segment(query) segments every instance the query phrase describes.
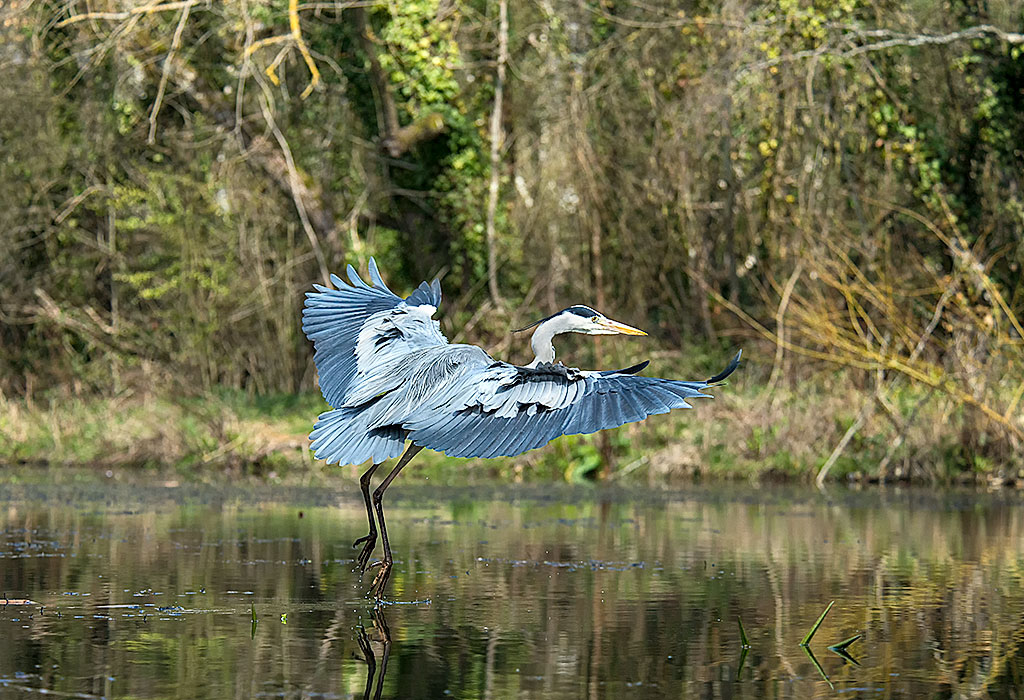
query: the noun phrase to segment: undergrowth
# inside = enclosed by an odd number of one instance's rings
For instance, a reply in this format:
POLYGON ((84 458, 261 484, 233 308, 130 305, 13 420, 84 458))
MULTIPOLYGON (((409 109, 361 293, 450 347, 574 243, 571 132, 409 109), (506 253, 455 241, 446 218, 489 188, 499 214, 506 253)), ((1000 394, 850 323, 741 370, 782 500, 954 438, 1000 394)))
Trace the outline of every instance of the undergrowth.
MULTIPOLYGON (((697 403, 693 411, 676 411, 606 432, 606 436, 566 436, 541 449, 517 457, 486 460, 452 458, 424 450, 404 478, 419 478, 450 483, 495 478, 519 481, 581 481, 608 476, 613 479, 654 482, 685 478, 812 480, 870 399, 846 374, 818 374, 769 392, 757 366, 740 370, 728 385, 714 389, 715 399, 697 403)), ((314 419, 328 407, 316 392, 254 396, 238 391, 218 390, 202 396, 127 393, 111 398, 55 396, 46 400, 0 399, 0 463, 148 469, 174 472, 189 479, 237 475, 275 478, 355 475, 361 468, 328 466, 311 458, 306 437, 314 419)), ((973 435, 970 450, 962 441, 963 408, 904 389, 894 393, 892 405, 917 407, 913 422, 899 423, 869 404, 864 421, 834 461, 829 479, 912 480, 939 483, 968 480, 1008 483, 1022 481, 1022 459, 1017 455, 1001 453, 996 444, 986 451, 984 436, 973 435)), ((663 367, 650 374, 679 375, 663 367)))

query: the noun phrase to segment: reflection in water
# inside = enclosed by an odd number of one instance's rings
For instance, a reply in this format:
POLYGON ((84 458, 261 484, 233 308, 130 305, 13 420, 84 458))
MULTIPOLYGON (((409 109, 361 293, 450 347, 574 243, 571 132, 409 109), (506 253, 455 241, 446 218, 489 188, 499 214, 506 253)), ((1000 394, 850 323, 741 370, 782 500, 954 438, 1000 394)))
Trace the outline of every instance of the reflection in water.
POLYGON ((829 677, 818 661, 810 647, 805 645, 800 645, 802 649, 817 671, 824 681, 828 684, 829 688, 834 690, 834 686, 829 677))
POLYGON ((395 493, 389 523, 395 535, 394 604, 377 609, 364 596, 349 543, 366 529, 360 501, 321 491, 205 491, 0 486, 0 595, 34 604, 0 606, 0 695, 46 691, 80 697, 194 698, 621 698, 805 698, 844 693, 867 697, 1021 697, 1024 675, 1024 513, 1015 495, 928 495, 880 491, 822 496, 785 491, 707 491, 646 495, 600 490, 513 491, 423 490, 404 485, 395 493), (807 649, 799 644, 831 599, 836 601, 807 649))
POLYGON ((858 640, 863 636, 859 634, 839 644, 829 646, 828 650, 832 652, 849 663, 858 666, 862 664, 852 655, 848 648, 854 641, 858 640))
MULTIPOLYGON (((828 650, 843 659, 843 660, 856 666, 860 666, 860 663, 848 652, 847 648, 852 641, 861 636, 857 635, 856 637, 836 645, 828 646, 828 650)), ((829 676, 817 659, 809 645, 800 644, 800 646, 824 681, 828 684, 829 688, 834 690, 835 688, 829 676)))
POLYGON ((360 624, 357 628, 357 641, 368 667, 367 677, 363 700, 371 700, 371 690, 375 689, 372 696, 374 700, 380 700, 387 668, 391 647, 391 636, 383 610, 381 605, 376 605, 371 612, 374 630, 379 634, 382 648, 382 652, 379 675, 376 675, 377 666, 376 659, 373 649, 364 627, 360 624), (377 684, 374 686, 375 675, 377 684))

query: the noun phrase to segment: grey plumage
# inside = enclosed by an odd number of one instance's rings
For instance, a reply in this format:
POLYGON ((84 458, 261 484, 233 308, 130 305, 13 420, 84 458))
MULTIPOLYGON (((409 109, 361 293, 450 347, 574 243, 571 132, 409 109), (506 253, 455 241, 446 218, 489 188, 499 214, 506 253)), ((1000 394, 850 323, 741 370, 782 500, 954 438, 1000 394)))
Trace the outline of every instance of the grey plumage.
MULTIPOLYGON (((440 302, 439 283, 423 284, 405 300, 392 293, 385 285, 373 259, 369 266, 371 285, 364 283, 350 265, 347 272, 351 285, 332 275, 336 290, 321 286, 306 295, 303 329, 313 343, 323 397, 333 409, 321 414, 310 436, 316 457, 341 464, 358 464, 372 459, 375 464, 400 454, 405 441, 457 457, 490 457, 514 455, 540 447, 560 435, 596 432, 678 408, 691 408, 689 400, 708 397, 703 390, 728 376, 738 363, 739 353, 724 373, 707 381, 683 381, 637 376, 643 365, 618 370, 590 372, 541 361, 527 368, 495 360, 477 346, 448 343, 432 316, 440 302)), ((578 316, 598 313, 580 305, 565 311, 578 316)))
POLYGON ((316 457, 331 463, 352 464, 373 461, 360 480, 370 531, 352 545, 364 545, 356 560, 361 571, 365 571, 377 541, 379 521, 384 553, 373 586, 378 600, 386 588, 393 563, 382 506, 383 492, 421 448, 431 448, 455 457, 491 457, 517 454, 540 447, 560 435, 596 432, 678 408, 690 408, 689 399, 708 398, 703 390, 727 377, 738 366, 739 353, 724 371, 707 381, 689 382, 637 376, 647 362, 620 370, 586 371, 554 363, 553 336, 567 332, 646 335, 641 331, 607 318, 588 306, 574 306, 539 321, 530 343, 537 357, 529 366, 518 366, 498 361, 476 346, 449 343, 432 317, 440 302, 440 283, 422 284, 405 300, 388 290, 373 259, 369 262, 370 286, 349 266, 347 270, 350 285, 332 274, 333 289, 319 285, 306 296, 302 328, 313 343, 323 396, 332 409, 320 415, 309 438, 316 457), (370 481, 379 463, 400 455, 407 440, 412 443, 370 497, 370 481))

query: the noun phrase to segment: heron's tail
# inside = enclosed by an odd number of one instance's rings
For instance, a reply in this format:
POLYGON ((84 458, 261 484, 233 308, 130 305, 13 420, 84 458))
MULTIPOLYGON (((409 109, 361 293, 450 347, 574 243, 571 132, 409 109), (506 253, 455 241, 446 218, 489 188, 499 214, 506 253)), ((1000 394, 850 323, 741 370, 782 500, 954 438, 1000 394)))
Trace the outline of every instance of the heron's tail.
POLYGON ((309 437, 315 458, 342 465, 362 463, 370 459, 376 464, 401 454, 406 440, 407 431, 397 426, 369 429, 367 412, 352 408, 340 408, 321 413, 309 437))

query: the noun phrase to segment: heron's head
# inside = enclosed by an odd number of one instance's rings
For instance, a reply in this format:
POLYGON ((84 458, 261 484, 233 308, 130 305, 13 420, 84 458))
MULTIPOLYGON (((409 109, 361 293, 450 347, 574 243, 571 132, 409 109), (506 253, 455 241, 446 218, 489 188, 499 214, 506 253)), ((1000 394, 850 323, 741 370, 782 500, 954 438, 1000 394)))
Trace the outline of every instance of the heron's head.
POLYGON ((644 331, 610 319, 592 308, 582 305, 574 305, 554 314, 515 331, 516 332, 524 331, 537 326, 539 331, 541 327, 550 328, 553 334, 572 332, 594 335, 604 335, 621 334, 639 336, 648 335, 644 331))

